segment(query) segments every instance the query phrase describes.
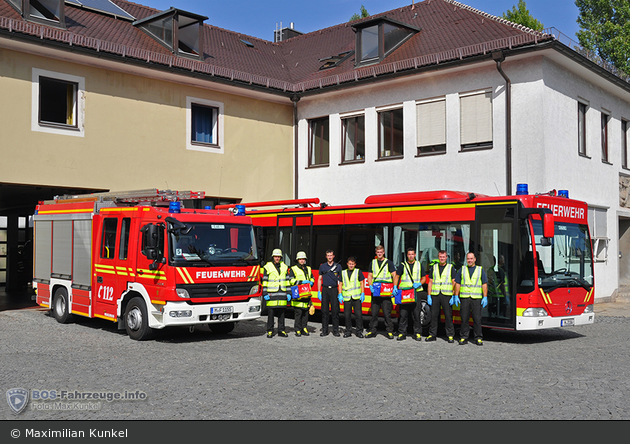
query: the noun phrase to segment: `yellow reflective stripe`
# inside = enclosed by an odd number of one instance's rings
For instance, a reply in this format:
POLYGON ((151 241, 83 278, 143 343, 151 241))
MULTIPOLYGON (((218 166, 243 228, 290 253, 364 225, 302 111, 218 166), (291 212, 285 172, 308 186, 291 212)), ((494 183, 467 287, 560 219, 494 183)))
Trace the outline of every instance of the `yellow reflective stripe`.
POLYGON ((40 215, 45 214, 52 214, 73 213, 92 213, 93 209, 91 208, 89 209, 80 209, 60 210, 54 210, 42 211, 41 210, 36 213, 40 215))
POLYGON ((178 273, 184 282, 185 284, 189 284, 191 282, 189 282, 187 277, 183 270, 180 268, 176 268, 178 273))
POLYGON ((517 308, 517 316, 523 316, 523 314, 526 309, 527 308, 517 308))
POLYGON ((540 291, 542 295, 544 302, 548 305, 552 304, 551 298, 549 294, 544 292, 543 288, 542 290, 541 288, 540 291))
POLYGON ((117 274, 124 276, 126 276, 128 275, 127 270, 125 267, 116 267, 117 274))
POLYGON ((252 270, 252 272, 249 277, 248 275, 247 281, 251 281, 258 280, 260 271, 260 266, 255 266, 252 270))
POLYGON ((144 269, 138 269, 138 271, 142 271, 143 273, 144 274, 139 277, 145 278, 162 280, 166 280, 166 277, 164 272, 144 269))
POLYGON ((590 298, 591 295, 593 291, 593 288, 590 288, 592 289, 588 291, 584 300, 584 303, 588 303, 587 302, 590 298))
POLYGON ((104 319, 111 321, 115 321, 117 320, 114 316, 114 318, 98 314, 94 314, 94 317, 96 317, 104 319))

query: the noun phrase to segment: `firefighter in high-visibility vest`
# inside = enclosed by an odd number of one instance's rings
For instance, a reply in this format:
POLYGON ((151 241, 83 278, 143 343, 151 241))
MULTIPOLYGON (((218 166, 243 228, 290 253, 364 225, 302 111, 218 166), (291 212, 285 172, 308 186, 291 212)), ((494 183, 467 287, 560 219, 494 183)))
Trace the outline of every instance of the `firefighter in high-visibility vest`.
POLYGON ((356 324, 355 335, 359 338, 363 338, 363 326, 362 307, 365 297, 363 286, 363 282, 365 278, 363 272, 356 267, 356 259, 352 256, 347 259, 347 269, 343 270, 341 274, 341 281, 338 286, 339 295, 338 297, 340 304, 343 304, 344 310, 346 331, 345 329, 344 337, 350 337, 352 334, 352 312, 354 311, 356 324))
POLYGON ((455 294, 459 297, 461 306, 460 311, 461 320, 459 345, 467 344, 470 330, 469 320, 472 311, 474 339, 477 345, 483 345, 482 337, 481 316, 482 309, 487 306, 487 299, 488 287, 486 274, 482 267, 476 265, 476 257, 473 252, 469 252, 466 257, 467 265, 459 270, 455 278, 455 294))
POLYGON ((307 257, 305 251, 299 251, 296 256, 298 264, 294 265, 288 270, 287 277, 291 286, 291 296, 292 294, 291 305, 294 310, 294 323, 295 335, 299 337, 303 336, 310 336, 307 328, 309 308, 311 301, 311 290, 314 280, 311 267, 306 265, 307 257))
POLYGON ((394 264, 385 257, 385 251, 383 245, 378 245, 375 250, 376 258, 372 260, 368 274, 368 284, 372 293, 371 312, 371 318, 369 326, 369 330, 365 336, 367 338, 375 337, 377 331, 379 311, 382 309, 386 328, 386 332, 388 339, 394 339, 393 328, 393 322, 391 317, 393 293, 394 288, 393 281, 397 271, 394 264), (375 295, 378 289, 378 296, 375 295))
POLYGON ((282 260, 282 251, 279 249, 274 249, 272 253, 272 261, 267 262, 261 269, 263 293, 263 297, 266 302, 268 312, 267 329, 267 338, 273 338, 274 316, 278 316, 278 336, 287 337, 285 325, 285 316, 286 308, 291 297, 289 290, 287 277, 288 267, 282 260))
POLYGON ((416 260, 416 249, 410 246, 406 251, 406 260, 398 266, 394 280, 395 288, 394 298, 399 311, 398 330, 398 335, 397 340, 401 341, 406 339, 409 316, 410 312, 413 320, 414 339, 420 342, 422 328, 420 316, 420 311, 422 304, 420 298, 420 293, 422 290, 422 286, 426 281, 426 276, 422 269, 420 262, 416 260))
POLYGON ((431 267, 429 272, 428 295, 428 302, 431 307, 431 321, 429 329, 429 334, 425 340, 427 342, 435 341, 440 320, 440 311, 443 310, 445 321, 445 328, 449 343, 454 343, 454 327, 452 313, 452 305, 456 305, 458 299, 454 296, 453 291, 455 283, 456 270, 452 264, 447 263, 448 254, 445 250, 438 251, 438 262, 431 267))

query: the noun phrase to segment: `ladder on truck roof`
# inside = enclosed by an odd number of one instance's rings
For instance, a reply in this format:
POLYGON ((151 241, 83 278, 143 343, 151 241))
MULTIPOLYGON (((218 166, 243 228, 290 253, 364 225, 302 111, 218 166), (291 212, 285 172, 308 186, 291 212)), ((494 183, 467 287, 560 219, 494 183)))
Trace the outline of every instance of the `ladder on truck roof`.
POLYGON ((81 195, 67 195, 55 196, 53 201, 48 201, 43 203, 95 202, 99 203, 103 202, 126 203, 138 203, 145 202, 149 203, 170 202, 193 199, 202 199, 206 196, 204 191, 189 191, 161 190, 153 188, 154 189, 113 192, 94 193, 81 195))

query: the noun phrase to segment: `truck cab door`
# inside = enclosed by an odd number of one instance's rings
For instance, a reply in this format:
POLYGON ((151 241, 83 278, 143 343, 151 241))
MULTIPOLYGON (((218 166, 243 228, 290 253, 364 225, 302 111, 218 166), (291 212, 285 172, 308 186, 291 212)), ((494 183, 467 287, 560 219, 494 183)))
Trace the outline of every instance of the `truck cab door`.
POLYGON ((127 282, 132 279, 133 271, 128 262, 129 238, 131 219, 118 215, 102 217, 100 226, 96 237, 94 257, 94 267, 95 273, 93 289, 94 315, 114 321, 117 319, 117 302, 121 295, 127 289, 127 282))

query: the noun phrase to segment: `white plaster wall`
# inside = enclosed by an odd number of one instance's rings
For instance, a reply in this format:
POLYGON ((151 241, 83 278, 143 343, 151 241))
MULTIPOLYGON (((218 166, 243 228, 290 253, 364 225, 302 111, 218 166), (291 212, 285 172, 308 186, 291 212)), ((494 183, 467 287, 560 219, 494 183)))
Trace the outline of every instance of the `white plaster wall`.
MULTIPOLYGON (((462 68, 448 72, 441 71, 359 88, 301 99, 298 109, 299 126, 298 163, 299 197, 317 197, 329 204, 351 204, 363 202, 367 195, 445 189, 467 191, 491 195, 506 195, 505 121, 505 85, 493 62, 482 66, 462 68), (459 94, 489 88, 493 90, 493 149, 463 152, 460 148, 459 94), (437 97, 446 97, 446 154, 416 157, 416 101, 437 97), (404 108, 404 158, 377 161, 377 109, 398 104, 404 108), (364 163, 341 165, 341 114, 364 111, 366 119, 366 158, 364 163), (323 116, 330 117, 330 165, 326 167, 308 168, 308 120, 323 116)), ((528 183, 530 193, 567 189, 571 198, 585 201, 591 206, 608 209, 607 234, 610 241, 607 262, 595 263, 596 298, 610 297, 618 285, 618 235, 617 212, 619 208, 619 173, 623 171, 621 164, 621 118, 630 119, 630 101, 621 90, 605 89, 580 75, 540 54, 534 54, 524 59, 503 61, 503 69, 512 82, 512 192, 516 193, 516 183, 528 183), (588 102, 587 121, 587 157, 578 156, 577 139, 577 99, 588 102), (603 108, 611 117, 609 124, 609 164, 601 161, 600 113, 603 108)))

